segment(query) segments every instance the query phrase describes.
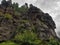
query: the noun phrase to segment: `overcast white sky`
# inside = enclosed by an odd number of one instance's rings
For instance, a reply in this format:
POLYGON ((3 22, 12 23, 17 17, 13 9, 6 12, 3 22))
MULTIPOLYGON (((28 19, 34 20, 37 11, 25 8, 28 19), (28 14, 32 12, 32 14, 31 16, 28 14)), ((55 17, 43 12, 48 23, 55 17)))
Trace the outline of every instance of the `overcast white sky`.
MULTIPOLYGON (((60 36, 60 0, 11 0, 14 2, 18 2, 20 6, 24 4, 26 1, 28 4, 32 4, 31 3, 39 8, 43 11, 50 14, 54 20, 56 24, 57 28, 56 27, 56 32, 58 32, 60 36)), ((1 3, 1 0, 0 1, 1 3)))

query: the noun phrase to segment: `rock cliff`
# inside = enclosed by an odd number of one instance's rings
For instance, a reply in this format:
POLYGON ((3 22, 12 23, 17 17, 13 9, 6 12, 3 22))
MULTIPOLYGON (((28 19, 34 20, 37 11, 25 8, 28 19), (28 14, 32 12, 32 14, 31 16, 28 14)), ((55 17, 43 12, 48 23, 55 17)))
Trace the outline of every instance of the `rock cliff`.
MULTIPOLYGON (((36 7, 31 4, 29 8, 26 9, 26 7, 27 3, 24 8, 27 10, 23 13, 22 14, 20 10, 20 12, 16 11, 14 7, 13 6, 9 4, 10 6, 2 4, 0 4, 0 41, 5 41, 11 39, 20 31, 21 32, 25 30, 29 30, 35 32, 40 39, 43 40, 49 40, 50 36, 51 37, 57 38, 55 31, 56 26, 55 23, 52 18, 48 13, 44 13, 43 11, 36 7), (6 6, 5 8, 3 7, 6 6)), ((23 8, 23 6, 21 7, 23 8)), ((24 9, 22 9, 22 10, 23 10, 24 9)))

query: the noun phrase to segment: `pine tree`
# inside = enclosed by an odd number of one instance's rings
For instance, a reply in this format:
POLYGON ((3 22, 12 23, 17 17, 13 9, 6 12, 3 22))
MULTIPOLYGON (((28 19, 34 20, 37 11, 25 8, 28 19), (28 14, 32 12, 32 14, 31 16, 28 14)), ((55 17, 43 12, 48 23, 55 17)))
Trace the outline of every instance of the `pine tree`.
POLYGON ((6 5, 6 0, 2 0, 1 5, 5 7, 6 5))
POLYGON ((7 2, 7 6, 12 6, 12 0, 8 0, 7 2))

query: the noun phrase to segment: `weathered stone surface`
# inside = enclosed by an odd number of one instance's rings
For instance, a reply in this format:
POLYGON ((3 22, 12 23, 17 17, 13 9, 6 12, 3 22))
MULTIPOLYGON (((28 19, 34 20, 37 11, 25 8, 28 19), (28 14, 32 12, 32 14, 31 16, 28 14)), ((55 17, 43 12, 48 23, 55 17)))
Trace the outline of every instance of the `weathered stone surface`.
POLYGON ((15 13, 13 9, 15 9, 8 6, 9 7, 5 8, 2 6, 0 6, 0 10, 2 10, 0 12, 4 13, 3 14, 2 16, 0 13, 0 41, 5 41, 11 39, 13 36, 14 38, 15 33, 16 35, 17 30, 21 31, 24 30, 30 30, 36 33, 41 40, 48 40, 51 36, 55 38, 56 36, 57 38, 55 31, 56 26, 51 16, 47 13, 42 12, 40 9, 32 5, 31 4, 29 9, 28 7, 28 11, 26 13, 22 14, 21 13, 21 12, 16 13, 16 11, 15 13), (12 19, 7 19, 4 17, 6 13, 8 13, 12 15, 12 19), (4 8, 1 8, 2 7, 4 8))
POLYGON ((56 36, 57 38, 55 31, 54 31, 56 27, 56 26, 51 16, 47 13, 45 13, 38 9, 37 7, 33 6, 29 8, 28 12, 27 16, 28 14, 29 19, 30 19, 32 24, 34 24, 35 29, 37 33, 40 38, 40 39, 44 40, 48 40, 51 36, 55 38, 56 36))

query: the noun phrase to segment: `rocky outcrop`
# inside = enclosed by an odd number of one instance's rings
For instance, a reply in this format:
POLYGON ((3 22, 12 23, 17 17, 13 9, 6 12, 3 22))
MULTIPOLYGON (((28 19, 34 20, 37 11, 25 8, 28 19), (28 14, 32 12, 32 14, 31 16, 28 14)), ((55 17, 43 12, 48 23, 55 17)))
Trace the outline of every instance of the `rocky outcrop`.
MULTIPOLYGON (((11 39, 15 36, 16 33, 17 35, 17 32, 21 32, 25 30, 29 30, 35 32, 40 39, 43 40, 49 40, 50 37, 52 37, 56 38, 57 37, 55 31, 56 26, 55 23, 52 18, 48 13, 44 13, 43 11, 36 7, 31 4, 27 11, 24 13, 14 11, 14 8, 8 6, 8 7, 4 9, 3 7, 5 6, 0 6, 0 41, 5 41, 11 39), (8 13, 7 15, 6 17, 6 13, 8 13), (2 8, 1 9, 1 7, 2 7, 2 8), (8 16, 8 17, 7 18, 7 16, 8 16)), ((25 6, 25 8, 26 8, 26 7, 25 6)))
POLYGON ((47 13, 42 12, 41 10, 36 7, 32 5, 28 10, 28 13, 27 14, 30 21, 31 19, 31 23, 34 25, 35 29, 35 30, 37 34, 42 40, 46 40, 50 38, 51 36, 56 37, 57 37, 55 31, 56 26, 51 16, 47 13))

